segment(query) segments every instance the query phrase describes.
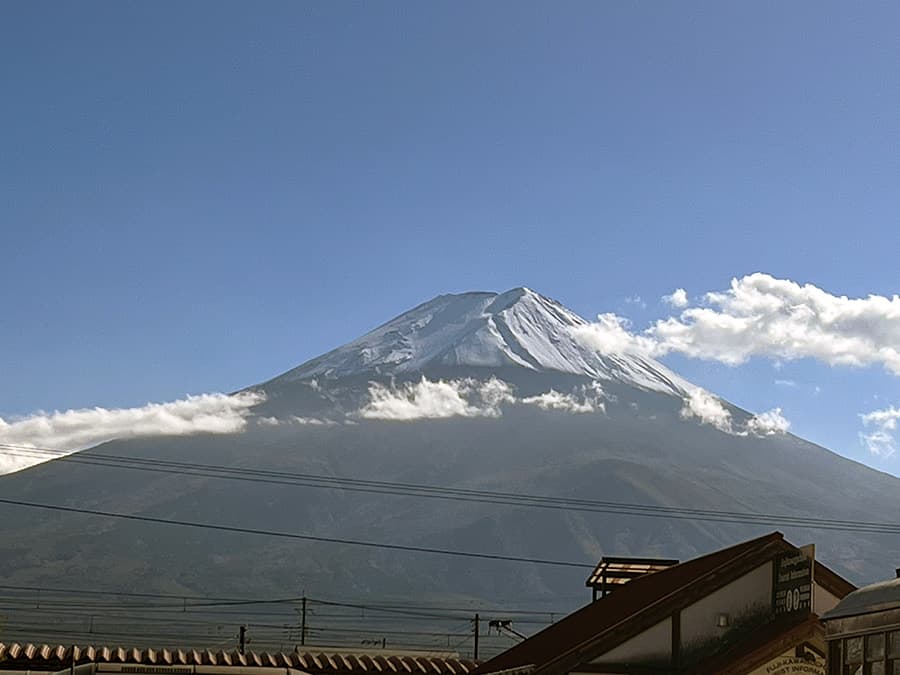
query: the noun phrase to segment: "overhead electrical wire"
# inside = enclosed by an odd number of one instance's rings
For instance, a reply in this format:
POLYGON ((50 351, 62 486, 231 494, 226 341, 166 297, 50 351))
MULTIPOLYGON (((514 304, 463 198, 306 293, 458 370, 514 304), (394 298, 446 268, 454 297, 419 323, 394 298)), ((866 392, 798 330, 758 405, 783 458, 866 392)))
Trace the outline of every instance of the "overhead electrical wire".
MULTIPOLYGON (((30 585, 0 584, 0 591, 36 594, 22 597, 0 597, 0 603, 26 600, 35 604, 34 610, 52 606, 76 607, 86 609, 120 609, 124 611, 135 609, 155 609, 185 614, 185 610, 220 611, 240 607, 236 610, 240 615, 249 614, 276 615, 272 610, 257 611, 247 608, 256 605, 282 605, 286 610, 297 611, 302 602, 306 600, 310 613, 324 618, 357 618, 357 615, 322 613, 316 607, 358 610, 362 612, 396 614, 402 616, 456 620, 469 620, 473 613, 500 613, 519 616, 555 616, 566 610, 531 609, 477 605, 463 607, 432 603, 412 602, 401 603, 395 600, 356 602, 329 600, 311 596, 293 596, 278 598, 236 598, 224 596, 206 596, 187 593, 183 594, 122 591, 101 589, 69 588, 30 585), (146 605, 105 602, 68 601, 53 597, 53 595, 171 600, 171 604, 146 605)), ((366 620, 388 619, 395 620, 392 616, 381 617, 365 614, 366 620)), ((579 595, 569 599, 579 599, 579 595)))
POLYGON ((132 521, 235 533, 256 535, 297 540, 409 552, 434 554, 458 557, 576 568, 593 568, 594 565, 585 563, 474 552, 418 546, 366 541, 353 539, 284 532, 246 527, 224 525, 112 512, 107 511, 0 498, 0 504, 59 512, 71 513, 132 521))
POLYGON ((102 454, 88 451, 67 455, 58 450, 0 443, 0 448, 27 456, 44 458, 49 455, 60 461, 169 474, 185 475, 279 485, 333 489, 408 497, 419 497, 457 501, 486 503, 559 510, 699 521, 777 526, 784 525, 817 529, 878 534, 900 534, 900 524, 760 513, 677 507, 536 495, 362 479, 193 463, 168 460, 102 454))
MULTIPOLYGON (((131 604, 82 604, 66 602, 63 606, 55 597, 46 594, 110 597, 115 591, 80 589, 64 589, 4 584, 0 589, 38 593, 32 596, 0 598, 0 611, 14 612, 21 625, 28 616, 45 625, 50 621, 62 622, 79 618, 94 625, 94 617, 98 622, 93 632, 103 633, 102 624, 114 620, 118 629, 129 623, 151 628, 153 624, 165 623, 169 627, 179 625, 193 632, 204 626, 220 634, 223 629, 246 625, 269 631, 290 632, 298 630, 300 598, 240 600, 244 605, 240 612, 225 618, 208 604, 199 608, 193 605, 172 604, 153 608, 161 613, 132 614, 143 606, 131 604), (284 607, 292 621, 268 623, 248 619, 257 613, 246 610, 249 603, 292 603, 284 607)), ((373 603, 366 604, 324 600, 307 597, 306 601, 309 620, 315 624, 307 626, 318 631, 357 634, 381 633, 410 634, 424 632, 420 630, 396 629, 402 627, 404 621, 415 619, 419 625, 450 622, 454 627, 428 633, 441 637, 452 636, 457 633, 459 623, 468 624, 474 612, 490 615, 515 616, 517 624, 543 626, 553 623, 556 612, 510 608, 462 608, 420 603, 403 606, 373 603), (317 611, 320 607, 335 610, 360 610, 361 614, 338 613, 317 611), (392 623, 395 629, 373 624, 392 623)), ((123 596, 157 596, 163 599, 176 599, 170 594, 122 592, 123 596)), ((266 612, 270 616, 276 616, 274 612, 266 612)), ((58 632, 65 626, 57 625, 58 632)))

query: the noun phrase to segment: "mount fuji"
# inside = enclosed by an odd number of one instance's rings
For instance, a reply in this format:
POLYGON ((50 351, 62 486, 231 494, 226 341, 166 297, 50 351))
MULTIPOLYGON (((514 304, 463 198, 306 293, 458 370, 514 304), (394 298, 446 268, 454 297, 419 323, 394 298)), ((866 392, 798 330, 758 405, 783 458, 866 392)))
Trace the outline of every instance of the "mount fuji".
POLYGON ((576 331, 589 323, 557 302, 525 288, 517 288, 501 294, 479 292, 440 296, 397 317, 356 340, 287 372, 274 381, 287 382, 316 377, 335 379, 363 374, 418 374, 453 368, 517 368, 540 373, 552 372, 620 381, 643 388, 684 394, 686 383, 658 362, 631 355, 602 355, 577 339, 576 331))
MULTIPOLYGON (((885 577, 900 558, 900 542, 896 536, 859 532, 851 534, 803 522, 805 518, 891 522, 900 510, 900 480, 851 461, 775 427, 760 425, 760 418, 704 391, 649 357, 630 352, 600 353, 581 339, 589 323, 563 306, 529 289, 442 295, 398 316, 356 340, 248 389, 261 395, 244 433, 114 441, 93 449, 90 455, 123 458, 101 464, 57 460, 0 478, 4 498, 350 540, 594 563, 602 554, 689 558, 777 528, 798 543, 816 542, 818 557, 856 583, 885 577), (354 490, 338 480, 343 478, 639 505, 642 509, 591 512, 418 496, 414 491, 354 490), (148 464, 173 462, 334 478, 336 482, 318 487, 130 470, 128 457, 148 464), (692 517, 689 509, 757 515, 756 519, 692 517), (798 519, 791 526, 759 514, 788 515, 798 519), (660 517, 660 508, 686 509, 678 517, 660 517)), ((8 583, 56 585, 61 577, 70 585, 216 595, 290 596, 304 593, 357 599, 398 597, 515 604, 543 603, 563 611, 585 602, 585 570, 242 535, 20 509, 0 523, 0 574, 8 583)))

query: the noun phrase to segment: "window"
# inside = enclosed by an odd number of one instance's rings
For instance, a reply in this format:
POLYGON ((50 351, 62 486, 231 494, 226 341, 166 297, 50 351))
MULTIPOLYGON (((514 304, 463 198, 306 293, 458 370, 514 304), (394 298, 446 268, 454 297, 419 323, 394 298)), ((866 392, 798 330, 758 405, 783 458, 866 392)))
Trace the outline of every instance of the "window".
POLYGON ((830 672, 846 675, 900 675, 900 629, 886 633, 881 632, 859 637, 847 638, 833 645, 830 653, 834 665, 830 672), (837 665, 838 661, 841 665, 839 670, 837 665))
POLYGON ((844 660, 843 675, 862 675, 863 669, 863 640, 860 636, 853 638, 848 638, 844 640, 844 660))
POLYGON ((887 675, 900 675, 900 629, 887 633, 887 675))
POLYGON ((884 675, 885 639, 885 635, 881 633, 870 635, 865 637, 865 660, 864 675, 884 675))
POLYGON ((889 659, 900 659, 900 630, 896 630, 888 633, 888 643, 887 650, 889 659))

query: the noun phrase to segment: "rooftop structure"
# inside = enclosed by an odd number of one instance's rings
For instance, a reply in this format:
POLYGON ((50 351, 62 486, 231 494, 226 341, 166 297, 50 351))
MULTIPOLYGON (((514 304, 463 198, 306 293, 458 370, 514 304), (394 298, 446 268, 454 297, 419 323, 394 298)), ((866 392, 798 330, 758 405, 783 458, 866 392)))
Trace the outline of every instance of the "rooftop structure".
POLYGON ((678 559, 665 559, 603 556, 600 561, 587 580, 585 585, 593 589, 593 599, 604 597, 616 588, 632 580, 650 573, 656 572, 678 564, 678 559))

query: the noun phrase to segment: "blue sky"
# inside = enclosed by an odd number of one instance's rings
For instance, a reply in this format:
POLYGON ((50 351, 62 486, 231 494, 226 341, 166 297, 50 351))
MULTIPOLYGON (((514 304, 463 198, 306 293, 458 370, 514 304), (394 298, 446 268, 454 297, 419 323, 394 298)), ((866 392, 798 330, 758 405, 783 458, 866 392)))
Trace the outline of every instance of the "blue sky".
MULTIPOLYGON (((0 416, 7 419, 45 409, 130 406, 203 392, 234 390, 286 370, 439 293, 530 286, 590 318, 604 311, 628 317, 637 331, 675 311, 659 298, 681 286, 694 298, 757 271, 852 297, 898 293, 900 88, 897 3, 783 2, 734 3, 462 2, 329 3, 133 2, 44 3, 6 2, 0 29, 0 225, 3 244, 0 257, 0 416)), ((859 440, 860 413, 900 404, 898 378, 877 365, 855 369, 810 359, 779 362, 763 355, 734 367, 673 354, 664 360, 688 378, 754 412, 780 406, 799 434, 882 469, 900 474, 900 457, 873 457, 859 440)))

